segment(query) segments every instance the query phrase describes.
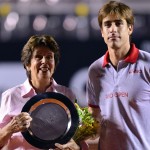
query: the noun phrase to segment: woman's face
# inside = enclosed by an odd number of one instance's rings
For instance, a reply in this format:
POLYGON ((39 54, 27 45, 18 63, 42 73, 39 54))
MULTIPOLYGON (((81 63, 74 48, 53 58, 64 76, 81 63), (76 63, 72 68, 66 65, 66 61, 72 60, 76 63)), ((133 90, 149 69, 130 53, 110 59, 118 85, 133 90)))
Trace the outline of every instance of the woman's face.
POLYGON ((47 81, 45 82, 50 83, 50 80, 54 72, 55 68, 55 64, 54 53, 47 47, 42 46, 38 47, 34 48, 34 49, 31 59, 31 63, 26 67, 29 72, 30 70, 31 77, 30 81, 31 79, 32 84, 34 84, 34 82, 40 82, 47 81))

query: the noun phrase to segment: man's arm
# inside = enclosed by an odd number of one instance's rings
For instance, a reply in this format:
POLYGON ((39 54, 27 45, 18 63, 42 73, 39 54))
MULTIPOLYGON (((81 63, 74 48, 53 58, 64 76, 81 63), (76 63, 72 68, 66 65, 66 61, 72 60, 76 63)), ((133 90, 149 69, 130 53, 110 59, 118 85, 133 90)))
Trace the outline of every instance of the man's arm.
POLYGON ((97 128, 97 134, 94 136, 89 139, 95 139, 99 137, 100 136, 101 126, 102 116, 100 114, 100 109, 98 108, 89 107, 88 110, 92 115, 98 122, 99 124, 99 128, 97 128))

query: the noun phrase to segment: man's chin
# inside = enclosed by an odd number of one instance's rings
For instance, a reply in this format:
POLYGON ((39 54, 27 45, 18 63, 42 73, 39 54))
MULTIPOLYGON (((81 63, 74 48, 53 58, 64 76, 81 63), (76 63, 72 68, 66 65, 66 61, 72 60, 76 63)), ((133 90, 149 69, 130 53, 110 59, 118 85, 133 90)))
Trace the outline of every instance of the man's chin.
POLYGON ((116 40, 115 42, 111 42, 109 45, 109 47, 111 47, 113 49, 118 49, 119 48, 119 44, 116 40))

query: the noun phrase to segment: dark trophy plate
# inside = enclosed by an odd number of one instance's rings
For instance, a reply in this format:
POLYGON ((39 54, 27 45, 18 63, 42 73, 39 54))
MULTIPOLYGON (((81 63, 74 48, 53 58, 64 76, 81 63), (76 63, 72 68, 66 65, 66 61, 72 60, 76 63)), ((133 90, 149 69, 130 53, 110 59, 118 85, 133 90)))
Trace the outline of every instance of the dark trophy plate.
POLYGON ((23 137, 25 138, 27 142, 36 147, 42 149, 46 149, 55 148, 55 143, 65 144, 66 143, 72 138, 79 124, 79 117, 76 109, 73 103, 65 96, 59 93, 51 92, 46 92, 32 97, 24 106, 22 110, 22 112, 27 112, 31 115, 32 119, 30 127, 26 131, 22 132, 23 137))

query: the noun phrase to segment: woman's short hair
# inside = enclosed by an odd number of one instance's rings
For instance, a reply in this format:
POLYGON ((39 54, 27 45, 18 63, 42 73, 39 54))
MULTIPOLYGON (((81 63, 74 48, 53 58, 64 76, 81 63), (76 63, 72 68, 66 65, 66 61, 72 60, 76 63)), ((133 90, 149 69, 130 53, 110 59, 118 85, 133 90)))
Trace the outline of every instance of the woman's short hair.
MULTIPOLYGON (((32 55, 36 47, 45 46, 43 47, 47 47, 51 50, 50 51, 54 52, 55 67, 55 69, 57 65, 58 65, 60 57, 60 52, 59 47, 57 43, 52 36, 46 35, 34 35, 33 37, 32 35, 24 46, 21 53, 21 61, 25 69, 26 69, 26 66, 28 66, 31 62, 32 55)), ((26 70, 27 71, 27 75, 29 78, 30 74, 27 70, 26 70)))

